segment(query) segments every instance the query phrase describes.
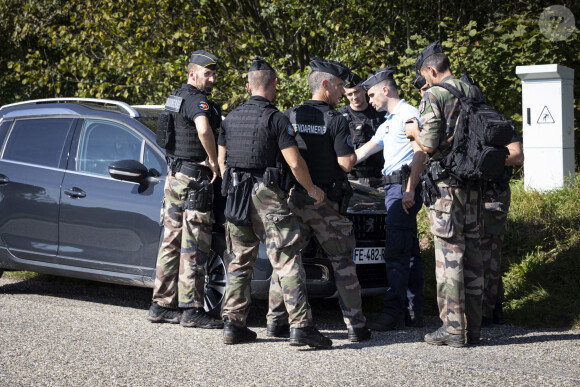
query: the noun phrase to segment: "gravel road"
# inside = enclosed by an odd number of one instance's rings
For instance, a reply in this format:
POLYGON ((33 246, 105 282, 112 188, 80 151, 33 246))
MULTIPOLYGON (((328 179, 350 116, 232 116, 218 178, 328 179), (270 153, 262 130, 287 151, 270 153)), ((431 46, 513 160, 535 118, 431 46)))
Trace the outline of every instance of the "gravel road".
POLYGON ((258 333, 258 342, 228 346, 222 343, 221 331, 181 327, 177 325, 150 323, 145 319, 152 290, 82 281, 40 277, 27 280, 0 279, 0 386, 162 386, 221 385, 226 386, 249 385, 265 386, 378 385, 489 385, 502 386, 521 385, 580 386, 580 331, 549 329, 530 329, 507 325, 484 329, 482 344, 476 347, 456 348, 431 346, 422 342, 423 335, 438 328, 437 317, 429 317, 427 327, 393 332, 374 332, 371 341, 351 344, 346 338, 346 332, 336 301, 332 300, 312 301, 316 325, 333 339, 333 349, 323 350, 289 346, 286 340, 267 338, 265 332, 266 302, 254 302, 247 324, 258 333))

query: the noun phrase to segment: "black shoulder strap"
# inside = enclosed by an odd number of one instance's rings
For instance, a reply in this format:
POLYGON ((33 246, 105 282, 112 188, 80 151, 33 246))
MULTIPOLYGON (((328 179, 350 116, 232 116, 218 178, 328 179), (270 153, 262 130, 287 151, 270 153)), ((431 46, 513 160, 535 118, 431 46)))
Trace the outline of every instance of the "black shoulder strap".
POLYGON ((459 89, 456 87, 450 84, 446 83, 437 83, 431 86, 438 86, 444 88, 460 100, 463 98, 466 98, 465 94, 459 89))

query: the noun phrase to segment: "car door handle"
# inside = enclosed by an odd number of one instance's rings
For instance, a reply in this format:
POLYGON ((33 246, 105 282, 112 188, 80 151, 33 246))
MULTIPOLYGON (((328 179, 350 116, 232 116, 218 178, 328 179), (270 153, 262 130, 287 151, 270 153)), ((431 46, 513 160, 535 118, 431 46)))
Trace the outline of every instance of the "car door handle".
POLYGON ((73 198, 82 198, 86 197, 86 193, 82 190, 80 188, 74 187, 73 188, 65 189, 64 192, 67 195, 73 198))
POLYGON ((2 184, 6 184, 10 182, 10 180, 4 175, 0 175, 0 185, 2 184))

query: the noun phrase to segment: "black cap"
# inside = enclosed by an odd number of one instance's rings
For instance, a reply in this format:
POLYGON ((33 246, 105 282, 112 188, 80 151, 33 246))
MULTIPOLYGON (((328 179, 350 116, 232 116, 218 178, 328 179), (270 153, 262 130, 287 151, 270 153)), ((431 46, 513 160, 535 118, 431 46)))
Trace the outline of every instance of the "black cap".
POLYGON ((414 87, 418 90, 420 90, 425 86, 426 82, 425 78, 420 74, 416 74, 414 78, 413 78, 411 82, 414 87))
POLYGON ((394 72, 392 67, 385 67, 368 76, 366 80, 360 86, 366 91, 367 91, 374 86, 379 83, 387 79, 393 79, 394 72))
POLYGON ((420 73, 420 70, 423 63, 425 59, 434 54, 439 53, 443 53, 443 51, 440 43, 439 40, 437 40, 428 45, 418 56, 414 68, 417 73, 420 73))
POLYGON ((355 73, 351 72, 347 77, 344 83, 344 88, 353 88, 359 85, 362 81, 361 77, 355 73))
POLYGON ((312 71, 315 71, 328 73, 340 78, 345 81, 350 73, 350 69, 342 63, 336 61, 324 59, 318 57, 314 57, 310 59, 310 64, 312 71))
POLYGON ((203 67, 207 68, 211 70, 215 70, 217 66, 218 58, 214 55, 206 51, 202 50, 198 50, 193 52, 190 58, 190 63, 194 63, 203 67))
POLYGON ((252 62, 248 72, 264 70, 274 71, 274 70, 266 61, 259 57, 255 57, 252 62))

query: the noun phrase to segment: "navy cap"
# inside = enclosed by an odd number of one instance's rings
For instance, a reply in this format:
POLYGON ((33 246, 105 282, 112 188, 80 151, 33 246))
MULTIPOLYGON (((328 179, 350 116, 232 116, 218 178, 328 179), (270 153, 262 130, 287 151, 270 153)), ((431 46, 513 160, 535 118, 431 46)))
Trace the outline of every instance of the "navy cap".
POLYGON ((323 59, 319 57, 314 57, 310 59, 310 66, 313 71, 323 72, 331 74, 342 79, 342 80, 346 80, 350 73, 350 69, 342 63, 335 61, 331 60, 323 59))
POLYGON ((198 65, 208 69, 215 70, 217 66, 218 58, 214 55, 206 51, 202 50, 198 50, 193 52, 190 58, 190 63, 194 63, 198 65))
POLYGON ((385 67, 368 76, 366 80, 360 86, 366 91, 367 91, 374 86, 379 83, 387 79, 393 79, 394 72, 392 67, 385 67))
POLYGON ((440 43, 439 40, 437 40, 428 45, 418 56, 414 68, 417 73, 420 73, 420 70, 423 63, 425 59, 434 54, 439 53, 443 53, 443 51, 440 43))
POLYGON ((353 88, 359 85, 362 81, 361 77, 355 73, 351 72, 347 77, 344 83, 344 88, 353 88))
POLYGON ((425 86, 426 82, 425 78, 420 74, 416 74, 414 78, 413 78, 411 82, 414 87, 418 90, 420 90, 425 86))
POLYGON ((266 61, 259 57, 255 57, 253 60, 249 69, 249 73, 250 72, 254 71, 267 70, 275 72, 274 70, 266 61))

